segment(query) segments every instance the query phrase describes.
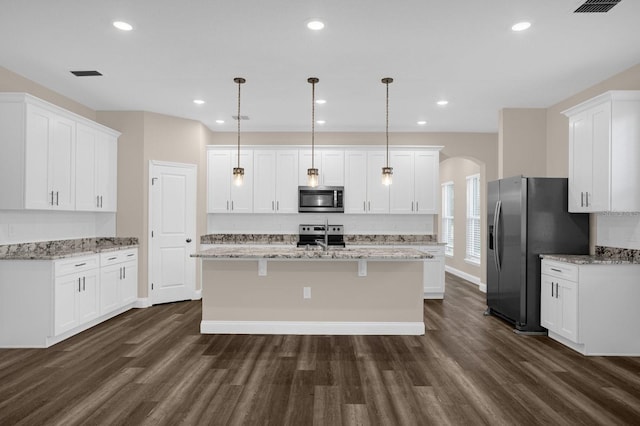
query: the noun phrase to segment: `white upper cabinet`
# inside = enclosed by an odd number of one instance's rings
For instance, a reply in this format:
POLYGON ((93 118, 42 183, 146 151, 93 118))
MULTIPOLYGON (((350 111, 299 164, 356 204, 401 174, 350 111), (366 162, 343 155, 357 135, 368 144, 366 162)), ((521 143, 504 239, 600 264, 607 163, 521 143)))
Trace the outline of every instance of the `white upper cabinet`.
POLYGON ((382 214, 389 213, 389 187, 382 184, 381 176, 382 168, 386 163, 386 153, 382 151, 352 150, 347 150, 345 153, 345 193, 344 197, 345 213, 362 214, 382 214))
MULTIPOLYGON (((344 151, 340 149, 316 148, 314 151, 314 167, 318 169, 319 173, 319 185, 326 186, 343 186, 345 181, 344 168, 344 151)), ((311 166, 311 149, 299 149, 299 173, 298 184, 301 186, 307 186, 307 171, 311 166)))
POLYGON ((390 154, 390 164, 393 168, 393 182, 390 188, 390 214, 437 214, 437 189, 439 185, 439 158, 438 151, 432 150, 423 150, 421 151, 395 151, 390 154))
MULTIPOLYGON (((2 93, 0 97, 0 138, 3 144, 3 154, 0 158, 0 184, 3 188, 3 195, 0 199, 0 209, 25 209, 92 210, 85 207, 83 197, 78 208, 76 197, 76 183, 82 181, 81 193, 84 198, 87 186, 101 185, 108 190, 109 211, 115 211, 116 185, 116 169, 115 146, 119 133, 35 97, 21 93, 2 93), (103 150, 95 151, 95 147, 80 146, 80 161, 77 157, 78 128, 82 129, 86 127, 93 128, 99 133, 99 139, 109 138, 114 147, 107 152, 103 150), (85 162, 85 157, 94 157, 93 161, 85 162), (95 170, 98 165, 103 170, 95 170), (76 175, 80 168, 80 178, 76 175), (100 162, 96 163, 96 155, 100 162), (97 180, 101 176, 106 176, 97 180)), ((99 201, 94 193, 91 200, 94 207, 99 201)), ((80 136, 84 142, 86 134, 81 131, 80 136)))
POLYGON ((94 127, 81 124, 78 124, 76 130, 76 210, 93 211, 102 211, 115 212, 117 205, 117 137, 94 127))
POLYGON ((256 150, 254 152, 254 168, 255 172, 254 191, 254 213, 297 213, 298 154, 298 150, 256 150))
POLYGON ((609 91, 563 112, 569 119, 569 197, 568 204, 570 212, 640 211, 640 124, 640 91, 609 91))
POLYGON ((237 150, 229 149, 212 149, 207 152, 207 213, 253 213, 253 151, 244 149, 240 152, 240 167, 244 168, 245 175, 242 185, 238 186, 233 183, 233 168, 238 166, 237 150))

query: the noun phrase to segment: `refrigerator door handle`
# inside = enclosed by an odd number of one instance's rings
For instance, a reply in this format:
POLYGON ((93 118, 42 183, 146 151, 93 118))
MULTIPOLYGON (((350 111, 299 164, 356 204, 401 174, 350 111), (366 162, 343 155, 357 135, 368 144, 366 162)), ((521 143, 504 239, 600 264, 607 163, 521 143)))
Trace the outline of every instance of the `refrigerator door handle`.
POLYGON ((497 200, 494 213, 494 231, 493 235, 494 241, 494 259, 498 273, 501 269, 500 262, 499 239, 499 233, 498 228, 499 220, 499 216, 501 212, 501 200, 497 200))

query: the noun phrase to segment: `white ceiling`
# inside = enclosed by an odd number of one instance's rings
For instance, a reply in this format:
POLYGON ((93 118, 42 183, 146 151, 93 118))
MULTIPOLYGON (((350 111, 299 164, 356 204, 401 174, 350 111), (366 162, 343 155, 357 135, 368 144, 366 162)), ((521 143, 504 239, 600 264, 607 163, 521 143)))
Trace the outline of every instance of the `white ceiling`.
POLYGON ((246 131, 308 131, 311 125, 311 87, 306 78, 319 77, 315 95, 328 101, 316 107, 316 118, 327 120, 316 131, 385 131, 385 88, 379 79, 392 76, 396 81, 390 85, 390 131, 439 132, 497 132, 498 110, 511 107, 547 107, 640 62, 640 0, 623 0, 608 13, 573 14, 581 0, 325 0, 309 1, 297 0, 55 0, 0 0, 0 65, 96 110, 143 110, 199 120, 216 132, 236 130, 237 87, 232 79, 240 75, 248 80, 242 87, 242 114, 251 118, 241 124, 246 131), (320 17, 327 23, 324 30, 314 33, 305 27, 308 18, 320 17), (69 70, 99 70, 103 77, 74 77, 69 70), (525 19, 533 24, 527 32, 511 32, 511 25, 525 19), (120 32, 110 24, 121 19, 135 26, 132 32, 120 32), (440 108, 435 102, 444 97, 450 104, 440 108), (192 103, 197 97, 206 101, 201 107, 192 103), (417 120, 427 120, 427 126, 417 126, 417 120), (225 125, 215 124, 216 119, 226 120, 225 125))

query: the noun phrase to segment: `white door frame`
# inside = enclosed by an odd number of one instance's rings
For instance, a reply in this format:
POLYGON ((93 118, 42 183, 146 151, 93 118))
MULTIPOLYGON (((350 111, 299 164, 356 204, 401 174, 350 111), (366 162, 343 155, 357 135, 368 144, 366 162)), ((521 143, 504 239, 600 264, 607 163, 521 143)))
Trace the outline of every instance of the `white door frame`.
MULTIPOLYGON (((154 168, 154 166, 174 167, 187 168, 193 169, 196 180, 196 206, 194 206, 196 228, 195 232, 197 233, 197 176, 198 176, 196 164, 183 163, 154 160, 149 160, 148 177, 147 185, 148 191, 148 201, 147 245, 148 249, 147 258, 147 271, 148 301, 147 306, 152 306, 153 302, 152 293, 152 269, 153 265, 152 261, 153 257, 152 226, 152 190, 151 190, 154 168)), ((196 290, 197 278, 197 271, 194 271, 194 282, 192 299, 197 300, 201 298, 201 290, 196 290)), ((194 233, 194 239, 197 237, 194 233)))

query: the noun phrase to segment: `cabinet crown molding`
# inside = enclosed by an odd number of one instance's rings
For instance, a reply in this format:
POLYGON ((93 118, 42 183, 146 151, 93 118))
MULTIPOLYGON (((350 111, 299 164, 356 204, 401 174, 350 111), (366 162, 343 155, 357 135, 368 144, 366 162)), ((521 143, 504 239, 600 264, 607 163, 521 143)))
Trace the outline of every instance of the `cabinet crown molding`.
POLYGON ((596 105, 609 101, 640 101, 640 90, 611 90, 589 99, 578 104, 561 112, 565 116, 569 117, 586 110, 596 105))

